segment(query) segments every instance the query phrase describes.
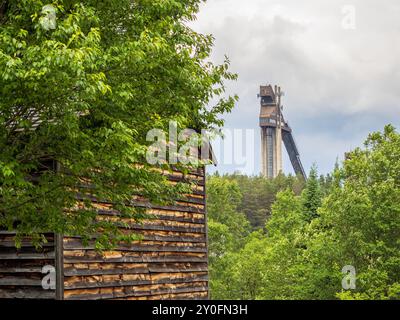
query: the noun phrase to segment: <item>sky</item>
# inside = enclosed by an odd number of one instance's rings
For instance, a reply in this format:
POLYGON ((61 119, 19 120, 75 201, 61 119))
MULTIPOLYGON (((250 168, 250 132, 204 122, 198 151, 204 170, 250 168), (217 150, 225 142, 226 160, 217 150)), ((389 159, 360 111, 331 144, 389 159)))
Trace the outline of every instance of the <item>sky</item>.
MULTIPOLYGON (((240 153, 243 146, 246 163, 237 161, 232 165, 224 159, 220 140, 213 144, 220 162, 214 170, 224 173, 239 171, 248 174, 258 174, 260 170, 260 139, 258 120, 260 104, 257 94, 261 84, 280 85, 285 93, 283 98, 284 116, 292 128, 304 168, 308 171, 313 163, 317 164, 320 173, 326 174, 331 171, 337 158, 341 161, 345 152, 361 146, 370 132, 381 130, 389 122, 400 130, 400 1, 396 0, 331 0, 327 1, 315 0, 209 0, 202 5, 196 21, 191 24, 192 28, 199 32, 213 35, 215 39, 212 60, 216 63, 222 63, 226 54, 229 58, 232 72, 238 73, 238 81, 227 83, 227 95, 238 94, 240 99, 232 113, 225 116, 225 130, 230 133, 234 129, 252 129, 253 135, 243 133, 243 141, 254 139, 254 146, 246 145, 238 147, 240 143, 234 139, 233 152, 240 153)), ((284 147, 284 173, 293 172, 284 147)))

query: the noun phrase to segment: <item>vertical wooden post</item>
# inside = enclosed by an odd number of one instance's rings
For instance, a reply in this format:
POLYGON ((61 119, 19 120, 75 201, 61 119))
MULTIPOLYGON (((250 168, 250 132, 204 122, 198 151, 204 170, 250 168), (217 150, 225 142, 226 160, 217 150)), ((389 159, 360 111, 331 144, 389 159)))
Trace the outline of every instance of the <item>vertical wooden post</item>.
POLYGON ((55 253, 56 275, 56 300, 63 300, 64 298, 64 276, 63 255, 64 255, 63 248, 63 235, 59 234, 55 234, 55 253))

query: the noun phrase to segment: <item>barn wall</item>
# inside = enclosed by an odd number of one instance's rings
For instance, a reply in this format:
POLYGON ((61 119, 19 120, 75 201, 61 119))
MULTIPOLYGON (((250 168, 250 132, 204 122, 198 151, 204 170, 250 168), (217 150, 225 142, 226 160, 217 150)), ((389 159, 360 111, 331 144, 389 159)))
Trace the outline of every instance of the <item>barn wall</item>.
MULTIPOLYGON (((78 237, 64 237, 62 245, 63 257, 63 273, 64 299, 208 299, 208 281, 207 248, 205 201, 205 170, 201 168, 184 177, 182 173, 175 171, 169 175, 169 180, 173 183, 187 179, 196 181, 197 186, 189 197, 183 201, 178 202, 173 206, 164 207, 146 204, 137 199, 137 206, 148 206, 147 212, 154 215, 154 219, 147 220, 142 224, 138 224, 133 221, 127 221, 133 230, 143 236, 143 240, 127 245, 122 245, 114 250, 99 254, 90 246, 84 247, 78 237)), ((119 219, 107 203, 97 203, 100 215, 119 219)))
POLYGON ((11 232, 0 231, 0 298, 26 298, 51 299, 55 299, 55 290, 50 289, 46 290, 42 287, 42 280, 45 274, 42 274, 42 267, 48 265, 55 266, 55 255, 54 234, 45 234, 48 241, 42 248, 38 250, 34 248, 29 238, 23 239, 21 249, 16 249, 14 240, 15 234, 11 232))

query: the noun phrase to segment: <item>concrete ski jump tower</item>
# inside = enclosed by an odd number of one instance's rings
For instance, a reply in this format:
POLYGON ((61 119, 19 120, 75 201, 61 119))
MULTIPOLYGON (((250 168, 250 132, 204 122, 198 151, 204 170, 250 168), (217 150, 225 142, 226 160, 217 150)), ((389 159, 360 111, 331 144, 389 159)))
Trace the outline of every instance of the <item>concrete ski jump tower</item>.
POLYGON ((260 92, 259 97, 261 98, 260 115, 261 141, 262 175, 268 178, 274 178, 283 170, 282 161, 282 141, 284 143, 296 175, 301 175, 306 180, 306 175, 300 160, 300 156, 292 134, 292 131, 287 122, 285 122, 282 112, 281 100, 282 94, 281 87, 268 85, 266 86, 260 86, 260 92))

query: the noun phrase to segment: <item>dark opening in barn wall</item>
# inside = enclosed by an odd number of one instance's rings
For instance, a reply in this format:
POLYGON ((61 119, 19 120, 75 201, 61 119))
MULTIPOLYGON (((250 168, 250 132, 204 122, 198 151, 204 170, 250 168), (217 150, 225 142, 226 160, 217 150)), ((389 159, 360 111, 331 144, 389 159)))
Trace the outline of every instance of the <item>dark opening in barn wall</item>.
MULTIPOLYGON (((208 299, 208 271, 205 199, 205 168, 201 167, 185 174, 177 170, 167 173, 170 182, 191 181, 196 183, 191 194, 169 206, 156 206, 136 199, 136 206, 146 207, 147 212, 155 217, 140 224, 132 220, 123 221, 129 225, 124 232, 135 232, 142 235, 142 240, 127 244, 122 244, 113 250, 101 253, 97 252, 91 244, 84 246, 80 238, 47 234, 48 242, 42 249, 36 250, 28 238, 23 240, 21 249, 16 249, 12 232, 0 232, 0 298, 80 299, 208 299), (46 275, 43 271, 45 266, 55 266, 57 273, 57 289, 43 288, 43 279, 46 275)), ((111 209, 111 204, 104 202, 97 202, 98 214, 114 219, 120 219, 117 213, 111 209)))

